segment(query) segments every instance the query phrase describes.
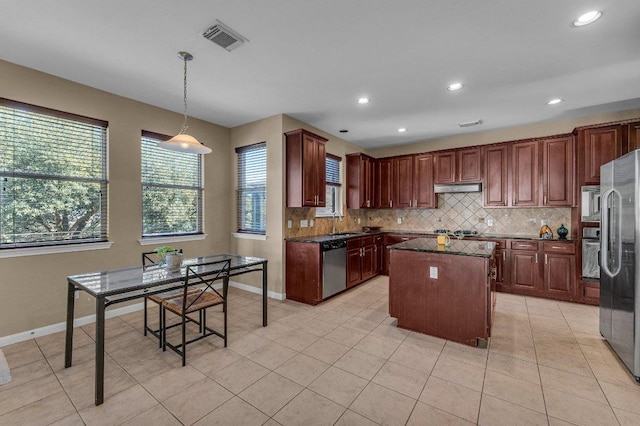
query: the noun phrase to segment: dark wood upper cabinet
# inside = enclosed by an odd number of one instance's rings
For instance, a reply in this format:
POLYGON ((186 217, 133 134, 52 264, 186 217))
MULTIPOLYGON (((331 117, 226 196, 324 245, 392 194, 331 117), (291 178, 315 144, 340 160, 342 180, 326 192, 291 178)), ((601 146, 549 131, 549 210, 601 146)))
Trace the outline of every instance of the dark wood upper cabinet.
POLYGON ((481 149, 477 147, 461 149, 456 151, 457 163, 457 182, 466 183, 480 182, 482 180, 481 167, 481 149))
POLYGON ((513 143, 511 148, 512 158, 511 172, 512 174, 512 206, 520 207, 529 206, 538 206, 539 168, 539 146, 537 141, 513 143))
POLYGON ((447 151, 443 151, 434 153, 434 183, 438 184, 461 183, 480 182, 482 178, 481 171, 481 151, 479 147, 467 148, 447 151))
POLYGON ((389 208, 393 207, 393 160, 390 158, 375 159, 375 183, 374 188, 375 208, 389 208))
POLYGON ((542 206, 555 207, 570 207, 574 205, 574 166, 575 162, 574 147, 574 139, 572 135, 566 135, 561 137, 545 139, 540 142, 542 151, 542 206))
POLYGON ((413 192, 414 201, 412 205, 413 207, 422 208, 437 208, 437 197, 434 193, 433 180, 433 156, 430 154, 421 154, 414 157, 413 192))
POLYGON ((436 152, 434 155, 434 183, 439 184, 456 183, 456 153, 454 149, 450 151, 436 152))
POLYGON ((412 207, 413 201, 413 176, 414 156, 410 155, 393 158, 393 189, 393 208, 407 208, 412 207))
POLYGON ((366 208, 374 207, 374 169, 375 161, 373 158, 361 153, 347 154, 347 168, 346 172, 347 190, 347 208, 351 209, 366 208))
POLYGON ((640 148, 640 122, 634 122, 627 125, 627 141, 626 152, 630 152, 640 148))
POLYGON ((578 131, 578 139, 581 146, 583 157, 583 173, 581 180, 583 185, 600 185, 600 167, 623 154, 623 125, 612 125, 610 126, 595 128, 586 128, 578 131))
POLYGON ((326 148, 325 144, 327 139, 303 129, 300 129, 285 133, 286 143, 286 169, 287 191, 287 207, 324 207, 326 202, 326 148))
POLYGON ((484 162, 484 181, 483 185, 484 205, 490 207, 505 207, 509 205, 508 177, 509 165, 509 144, 503 142, 503 144, 488 146, 482 148, 482 158, 484 162))

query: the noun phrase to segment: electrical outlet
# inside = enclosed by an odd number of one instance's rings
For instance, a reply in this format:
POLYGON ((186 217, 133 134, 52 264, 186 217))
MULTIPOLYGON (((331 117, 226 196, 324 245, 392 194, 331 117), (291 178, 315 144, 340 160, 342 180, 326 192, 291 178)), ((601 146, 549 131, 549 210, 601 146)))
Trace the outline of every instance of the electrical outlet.
POLYGON ((290 230, 292 227, 292 220, 288 220, 287 222, 287 226, 290 230))
POLYGON ((310 228, 311 227, 314 227, 314 221, 312 218, 309 223, 310 228))
POLYGON ((402 218, 400 217, 397 218, 397 223, 400 224, 402 224, 402 218))
POLYGON ((300 220, 300 227, 303 228, 307 228, 308 226, 308 220, 300 220))
POLYGON ((541 219, 540 224, 541 222, 541 226, 547 225, 547 220, 545 219, 541 219))
POLYGON ((357 218, 357 223, 360 224, 361 223, 361 219, 359 218, 357 218))
POLYGON ((536 219, 534 218, 529 218, 529 223, 532 224, 536 224, 536 219))
POLYGON ((429 274, 431 279, 438 279, 438 268, 436 267, 431 266, 429 269, 429 274))
POLYGON ((487 224, 490 228, 491 227, 494 225, 494 219, 487 219, 487 224))

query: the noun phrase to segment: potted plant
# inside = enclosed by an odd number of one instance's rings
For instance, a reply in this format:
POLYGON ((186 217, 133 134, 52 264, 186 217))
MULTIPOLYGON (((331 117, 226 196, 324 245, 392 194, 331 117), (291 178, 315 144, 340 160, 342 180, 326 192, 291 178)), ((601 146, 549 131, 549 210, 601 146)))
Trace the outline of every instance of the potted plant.
POLYGON ((157 254, 159 262, 159 264, 166 264, 166 258, 167 254, 172 253, 174 253, 178 251, 175 247, 167 245, 168 246, 164 246, 158 247, 154 250, 157 254))

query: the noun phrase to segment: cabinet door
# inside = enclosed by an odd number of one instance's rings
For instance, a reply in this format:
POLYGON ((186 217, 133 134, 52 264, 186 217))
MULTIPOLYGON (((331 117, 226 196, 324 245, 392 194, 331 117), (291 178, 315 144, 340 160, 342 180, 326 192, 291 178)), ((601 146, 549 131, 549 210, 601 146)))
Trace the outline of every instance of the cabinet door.
POLYGON ((393 169, 394 177, 393 182, 394 186, 393 203, 393 208, 407 208, 412 207, 413 199, 413 156, 404 156, 402 157, 397 157, 393 159, 393 169))
POLYGON ((543 194, 542 206, 555 207, 572 207, 574 202, 574 144, 572 135, 567 137, 549 139, 541 141, 541 145, 543 160, 542 186, 543 194))
POLYGON ((434 153, 434 183, 439 184, 454 183, 456 180, 456 151, 445 151, 445 152, 434 153))
POLYGON ((317 148, 316 149, 316 160, 314 161, 316 165, 316 173, 315 180, 316 184, 317 200, 316 207, 326 207, 326 148, 325 143, 316 141, 317 148))
POLYGON ((362 157, 361 178, 362 185, 361 192, 362 197, 361 200, 361 208, 369 208, 373 207, 374 201, 373 193, 374 179, 374 169, 373 158, 365 156, 362 157))
POLYGON ((584 168, 583 183, 586 185, 600 185, 600 166, 618 157, 622 154, 622 125, 615 125, 605 127, 593 129, 585 129, 580 132, 584 132, 582 139, 584 154, 584 168))
POLYGON ((350 287, 359 283, 362 281, 361 260, 361 248, 353 249, 347 251, 347 287, 350 287))
POLYGON ((574 255, 544 254, 544 289, 545 295, 556 298, 560 298, 566 300, 572 299, 575 295, 575 265, 576 259, 574 255))
POLYGON ((537 141, 514 143, 512 146, 512 206, 522 207, 525 206, 538 206, 539 170, 539 146, 537 141))
POLYGON ((437 197, 434 192, 433 183, 433 157, 429 154, 423 154, 414 156, 413 194, 414 200, 413 207, 424 208, 437 208, 437 197))
POLYGON ((497 250, 495 259, 496 261, 496 269, 497 271, 496 282, 498 290, 503 291, 509 291, 508 269, 508 265, 507 250, 497 250))
POLYGON ((392 159, 388 158, 376 160, 375 175, 375 184, 374 188, 375 200, 375 208, 389 208, 393 207, 393 201, 392 197, 393 187, 392 159))
POLYGON ((383 273, 385 266, 385 258, 384 239, 382 235, 380 235, 375 237, 375 246, 374 253, 376 261, 375 264, 375 276, 383 273))
POLYGON ((627 137, 626 152, 630 152, 640 148, 640 122, 635 122, 627 125, 627 137))
POLYGON ((513 250, 511 253, 511 272, 510 276, 511 280, 511 288, 515 290, 522 291, 526 293, 534 293, 538 290, 539 284, 539 276, 538 251, 513 250))
POLYGON ((362 281, 372 278, 376 275, 376 257, 375 253, 376 249, 374 244, 362 247, 362 281))
POLYGON ((496 146, 484 147, 482 150, 482 155, 484 159, 484 186, 483 190, 484 200, 484 206, 491 207, 502 207, 508 205, 508 145, 502 144, 496 146))
POLYGON ((456 151, 457 161, 457 182, 480 182, 482 178, 481 173, 480 148, 471 148, 467 149, 461 149, 456 151))
POLYGON ((303 133, 302 178, 302 188, 303 206, 312 207, 325 206, 325 192, 324 188, 326 176, 325 163, 326 165, 326 153, 324 143, 320 143, 316 139, 309 135, 303 133))

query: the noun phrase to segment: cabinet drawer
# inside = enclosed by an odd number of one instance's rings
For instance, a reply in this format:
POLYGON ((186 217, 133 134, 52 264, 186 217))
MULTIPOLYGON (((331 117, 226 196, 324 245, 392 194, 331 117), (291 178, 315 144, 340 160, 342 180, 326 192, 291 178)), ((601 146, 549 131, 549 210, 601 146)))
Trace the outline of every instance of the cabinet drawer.
POLYGON ((383 239, 384 241, 383 235, 376 235, 373 237, 376 244, 378 245, 383 244, 383 239))
POLYGON ((362 237, 360 238, 361 246, 366 246, 373 245, 374 243, 374 237, 372 236, 365 236, 367 237, 362 237))
POLYGON ((506 240, 498 239, 491 239, 481 238, 480 241, 492 242, 496 244, 496 249, 504 249, 507 247, 506 244, 506 240))
POLYGON ((367 237, 352 238, 347 240, 347 249, 350 249, 363 247, 371 245, 375 244, 374 243, 374 237, 372 236, 365 236, 367 237))
POLYGON ((536 241, 518 240, 512 240, 510 243, 510 248, 513 250, 526 250, 537 251, 538 249, 538 242, 536 241))
POLYGON ((575 244, 571 243, 546 242, 545 242, 543 244, 545 254, 546 253, 556 253, 571 254, 575 254, 575 244))

